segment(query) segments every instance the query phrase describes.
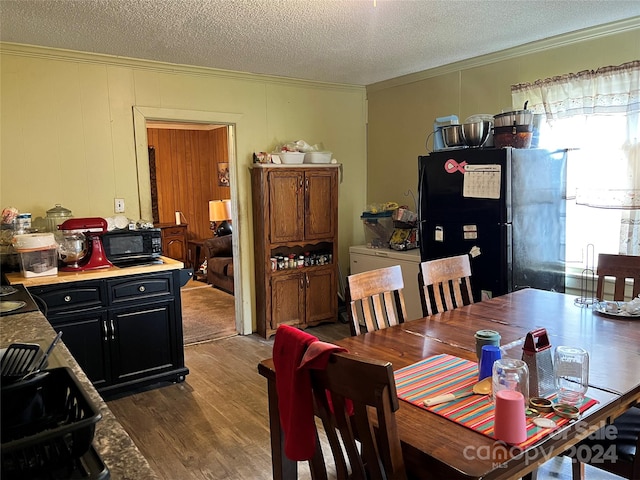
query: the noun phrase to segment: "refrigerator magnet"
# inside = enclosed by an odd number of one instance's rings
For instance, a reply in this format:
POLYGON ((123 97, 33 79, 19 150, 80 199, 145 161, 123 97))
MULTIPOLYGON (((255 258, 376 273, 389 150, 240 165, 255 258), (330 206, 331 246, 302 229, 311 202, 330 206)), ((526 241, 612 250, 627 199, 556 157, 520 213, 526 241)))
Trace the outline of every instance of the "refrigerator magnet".
POLYGON ((469 253, 470 254, 473 259, 481 254, 481 251, 479 247, 477 246, 473 246, 475 247, 472 247, 469 253))
POLYGON ((443 242, 444 240, 444 234, 443 227, 441 226, 436 226, 435 229, 434 236, 434 240, 438 242, 443 242))
POLYGON ((464 225, 463 228, 463 238, 466 240, 474 240, 478 238, 477 226, 475 225, 464 225))

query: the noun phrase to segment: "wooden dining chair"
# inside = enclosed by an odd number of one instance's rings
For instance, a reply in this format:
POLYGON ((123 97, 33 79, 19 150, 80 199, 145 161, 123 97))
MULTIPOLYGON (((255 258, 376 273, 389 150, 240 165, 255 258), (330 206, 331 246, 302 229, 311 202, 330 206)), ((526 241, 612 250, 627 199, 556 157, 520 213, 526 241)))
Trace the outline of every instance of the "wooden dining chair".
POLYGON ((614 420, 613 424, 604 427, 578 444, 566 454, 573 457, 572 468, 572 480, 584 480, 585 464, 604 470, 629 480, 635 480, 640 479, 640 406, 631 408, 614 420))
POLYGON ((632 279, 633 283, 632 298, 636 298, 640 293, 640 256, 605 254, 598 254, 597 272, 598 278, 597 282, 596 295, 597 299, 603 300, 604 292, 605 277, 615 277, 613 301, 625 301, 625 289, 626 279, 632 279))
POLYGON ((474 303, 471 288, 471 271, 469 255, 462 255, 427 261, 421 263, 418 281, 420 290, 423 313, 425 317, 430 315, 459 307, 466 304, 474 303))
POLYGON ((367 331, 372 331, 403 323, 407 318, 405 302, 403 292, 404 284, 401 267, 396 265, 391 267, 381 268, 347 276, 347 283, 345 291, 345 295, 352 336, 360 335, 361 331, 360 322, 364 322, 367 331))
MULTIPOLYGON (((325 370, 310 370, 316 415, 321 419, 335 462, 337 480, 406 480, 406 474, 401 445, 396 423, 395 414, 399 407, 392 365, 388 362, 364 358, 358 355, 346 353, 333 353, 325 370)), ((322 454, 316 454, 310 466, 315 478, 324 478, 322 454)))

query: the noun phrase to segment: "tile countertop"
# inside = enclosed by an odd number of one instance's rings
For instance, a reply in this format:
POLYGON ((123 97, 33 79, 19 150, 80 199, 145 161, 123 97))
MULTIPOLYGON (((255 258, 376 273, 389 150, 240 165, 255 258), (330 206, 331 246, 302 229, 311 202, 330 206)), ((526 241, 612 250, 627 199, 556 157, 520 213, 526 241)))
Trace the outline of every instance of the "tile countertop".
MULTIPOLYGON (((110 480, 145 480, 158 479, 158 477, 135 445, 132 440, 110 410, 65 346, 63 337, 50 356, 49 363, 50 367, 70 366, 89 396, 102 414, 102 419, 97 423, 93 443, 94 447, 110 471, 110 480)), ((6 348, 12 343, 23 342, 40 344, 42 348, 46 349, 55 336, 55 332, 45 317, 37 310, 36 312, 17 314, 0 317, 0 348, 6 348)))

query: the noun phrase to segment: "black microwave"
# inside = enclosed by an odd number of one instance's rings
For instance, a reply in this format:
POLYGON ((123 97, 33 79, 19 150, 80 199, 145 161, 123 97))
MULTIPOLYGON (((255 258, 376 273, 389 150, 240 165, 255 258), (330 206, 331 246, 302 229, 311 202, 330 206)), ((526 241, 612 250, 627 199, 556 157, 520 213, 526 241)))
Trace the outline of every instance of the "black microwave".
POLYGON ((102 240, 106 256, 111 263, 116 266, 130 266, 151 263, 161 263, 160 257, 162 253, 162 242, 160 229, 122 230, 110 231, 102 235, 102 240))

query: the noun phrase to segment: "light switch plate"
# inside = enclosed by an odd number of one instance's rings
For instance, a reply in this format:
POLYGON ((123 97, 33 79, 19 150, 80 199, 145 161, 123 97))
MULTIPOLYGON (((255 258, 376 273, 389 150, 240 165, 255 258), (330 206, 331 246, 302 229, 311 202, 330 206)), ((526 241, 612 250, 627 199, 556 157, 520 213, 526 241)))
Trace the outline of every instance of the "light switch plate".
POLYGON ((125 206, 124 199, 119 198, 115 198, 114 201, 114 212, 117 213, 124 213, 125 211, 125 206))

